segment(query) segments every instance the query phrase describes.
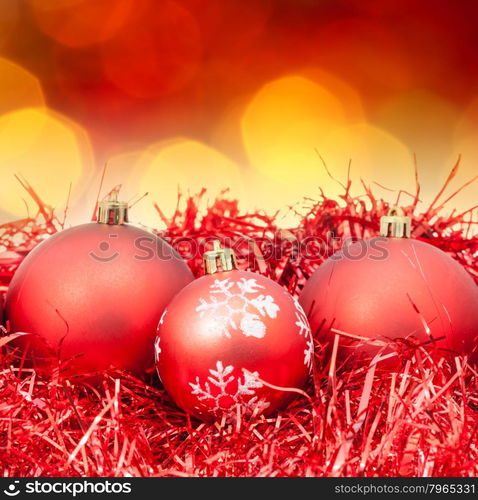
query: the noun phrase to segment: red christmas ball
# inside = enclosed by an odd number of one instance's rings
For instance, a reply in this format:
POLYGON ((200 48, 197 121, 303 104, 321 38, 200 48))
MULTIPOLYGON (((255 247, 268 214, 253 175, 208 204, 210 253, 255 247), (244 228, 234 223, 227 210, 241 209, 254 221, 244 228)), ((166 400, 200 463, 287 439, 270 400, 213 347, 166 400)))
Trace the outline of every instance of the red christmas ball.
POLYGON ((157 324, 166 305, 178 291, 193 280, 193 274, 174 249, 163 240, 145 230, 126 224, 114 224, 114 220, 105 219, 102 223, 84 224, 55 234, 39 245, 27 256, 16 272, 8 290, 6 304, 7 315, 11 332, 26 332, 30 334, 21 337, 21 346, 28 349, 28 353, 37 367, 51 366, 53 360, 61 360, 66 375, 92 373, 113 367, 141 374, 153 360, 153 349, 157 324))
POLYGON ((203 419, 211 419, 234 415, 239 404, 242 414, 255 412, 269 414, 285 404, 293 393, 272 388, 268 384, 280 387, 301 388, 305 382, 312 364, 313 352, 313 342, 306 317, 298 302, 279 285, 259 274, 245 271, 232 270, 203 276, 184 288, 170 303, 161 318, 155 347, 158 373, 166 389, 179 407, 203 419))
MULTIPOLYGON (((333 255, 318 268, 305 285, 299 300, 307 314, 313 331, 318 340, 329 346, 333 345, 336 330, 355 336, 355 339, 342 335, 339 339, 338 356, 343 359, 350 357, 354 359, 361 358, 369 360, 378 354, 385 355, 394 351, 412 354, 418 345, 427 344, 436 348, 436 352, 442 354, 446 351, 472 355, 476 348, 475 338, 478 334, 478 287, 462 266, 441 250, 427 243, 407 238, 389 238, 381 237, 351 244, 333 255)), ((398 356, 393 356, 379 363, 378 368, 393 369, 398 367, 398 356)))
POLYGON ((3 326, 4 324, 4 298, 3 293, 0 292, 0 325, 3 326))

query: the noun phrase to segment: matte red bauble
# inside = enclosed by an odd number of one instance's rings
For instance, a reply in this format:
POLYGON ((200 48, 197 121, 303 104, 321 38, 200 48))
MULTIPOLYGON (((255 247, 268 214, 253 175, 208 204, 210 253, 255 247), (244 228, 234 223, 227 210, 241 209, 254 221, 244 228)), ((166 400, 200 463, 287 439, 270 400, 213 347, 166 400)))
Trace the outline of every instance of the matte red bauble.
POLYGON ((7 316, 11 332, 25 332, 31 334, 22 336, 21 346, 28 348, 28 355, 37 367, 49 366, 53 360, 61 360, 66 375, 95 372, 113 367, 141 374, 153 360, 153 349, 157 324, 166 305, 178 291, 193 280, 193 276, 186 264, 169 244, 145 230, 124 223, 127 218, 127 204, 110 200, 100 205, 98 223, 84 224, 55 234, 35 248, 18 268, 8 290, 6 302, 7 316))
POLYGON ((4 324, 4 298, 2 293, 0 293, 0 325, 3 326, 4 324))
MULTIPOLYGON (((458 263, 442 251, 428 243, 408 238, 410 218, 392 214, 382 219, 382 237, 354 243, 338 252, 322 264, 306 283, 299 300, 309 318, 312 330, 319 340, 332 346, 336 333, 332 329, 354 336, 354 340, 341 334, 338 352, 339 357, 355 359, 362 357, 369 359, 378 354, 387 354, 393 351, 412 354, 419 344, 429 344, 438 355, 448 351, 474 356, 478 331, 478 288, 472 279, 458 263), (393 237, 387 237, 391 225, 393 237)), ((397 367, 398 357, 394 356, 378 365, 388 369, 397 367)))
POLYGON ((313 356, 313 342, 306 317, 298 302, 280 286, 262 275, 235 269, 232 251, 216 246, 215 250, 205 254, 206 274, 183 289, 168 306, 160 322, 156 344, 156 354, 158 373, 166 389, 179 407, 203 419, 209 419, 234 416, 238 410, 242 413, 270 413, 287 403, 293 393, 281 390, 281 387, 301 388, 307 379, 313 356), (221 259, 222 271, 216 267, 216 258, 221 259), (274 389, 265 383, 279 387, 274 389))

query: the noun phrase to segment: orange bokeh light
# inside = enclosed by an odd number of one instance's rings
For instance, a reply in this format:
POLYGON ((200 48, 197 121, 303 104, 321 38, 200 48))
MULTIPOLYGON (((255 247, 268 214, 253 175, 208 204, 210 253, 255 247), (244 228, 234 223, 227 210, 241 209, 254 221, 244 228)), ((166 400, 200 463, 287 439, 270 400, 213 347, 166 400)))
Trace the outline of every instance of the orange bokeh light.
POLYGON ((0 114, 17 109, 27 107, 39 107, 43 106, 45 102, 43 93, 39 79, 22 67, 11 61, 0 57, 0 114))

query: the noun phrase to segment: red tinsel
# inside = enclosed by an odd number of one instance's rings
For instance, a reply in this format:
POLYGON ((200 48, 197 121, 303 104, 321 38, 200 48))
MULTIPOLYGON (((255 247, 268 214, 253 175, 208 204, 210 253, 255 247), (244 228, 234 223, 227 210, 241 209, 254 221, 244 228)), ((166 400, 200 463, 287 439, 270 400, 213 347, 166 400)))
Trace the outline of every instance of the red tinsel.
MULTIPOLYGON (((321 348, 317 345, 314 375, 306 391, 285 410, 270 418, 240 416, 233 422, 202 423, 190 418, 173 405, 152 372, 144 382, 123 373, 108 373, 99 388, 82 381, 45 380, 23 367, 4 347, 12 337, 6 333, 0 340, 0 469, 3 476, 403 476, 477 476, 478 470, 478 391, 476 374, 463 357, 432 362, 422 346, 399 373, 375 376, 375 366, 338 367, 323 360, 321 348)), ((340 246, 344 239, 368 237, 378 234, 380 218, 390 206, 365 186, 365 197, 353 198, 348 182, 340 202, 323 196, 317 201, 307 200, 302 223, 290 230, 277 229, 275 218, 259 213, 242 215, 237 202, 220 198, 203 212, 199 210, 202 194, 186 200, 186 210, 178 210, 170 220, 157 211, 169 229, 163 234, 183 251, 180 238, 191 238, 203 247, 212 236, 237 244, 240 265, 268 275, 295 294, 318 264, 340 246), (298 251, 307 239, 312 240, 310 252, 298 251)), ((434 204, 418 213, 419 190, 412 196, 399 192, 398 201, 413 219, 414 237, 424 239, 455 257, 478 282, 478 238, 472 209, 461 214, 444 215, 444 203, 439 201, 456 173, 456 165, 434 204)), ((0 226, 0 283, 5 290, 16 268, 26 254, 45 237, 63 228, 63 223, 26 183, 21 181, 40 207, 37 216, 0 226)), ((201 271, 200 254, 188 261, 197 276, 201 271)))

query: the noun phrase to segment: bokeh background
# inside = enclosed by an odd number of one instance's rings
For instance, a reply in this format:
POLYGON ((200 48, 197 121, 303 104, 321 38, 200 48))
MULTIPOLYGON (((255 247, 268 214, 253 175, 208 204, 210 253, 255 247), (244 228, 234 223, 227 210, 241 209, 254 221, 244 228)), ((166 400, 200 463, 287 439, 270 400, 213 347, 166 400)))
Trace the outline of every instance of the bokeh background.
MULTIPOLYGON (((207 187, 210 200, 227 187, 245 210, 262 209, 271 212, 282 208, 282 224, 293 224, 294 217, 286 208, 306 197, 318 198, 320 190, 338 197, 342 188, 327 175, 319 154, 338 181, 346 181, 349 162, 354 194, 361 194, 361 179, 380 196, 395 199, 399 190, 415 193, 414 154, 418 166, 423 207, 435 195, 461 152, 463 165, 453 184, 456 188, 478 174, 478 29, 478 1, 410 0, 390 1, 358 0, 0 0, 0 222, 35 214, 35 206, 14 175, 23 176, 46 202, 64 211, 70 187, 69 223, 89 220, 96 199, 103 165, 108 162, 103 192, 121 183, 123 196, 130 201, 148 193, 132 210, 133 221, 160 226, 153 202, 169 215, 176 205, 178 185, 185 194, 207 187)), ((452 200, 449 210, 464 210, 477 202, 477 188, 472 184, 452 200)))

